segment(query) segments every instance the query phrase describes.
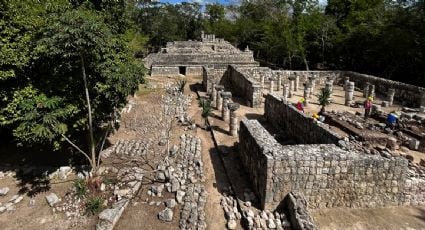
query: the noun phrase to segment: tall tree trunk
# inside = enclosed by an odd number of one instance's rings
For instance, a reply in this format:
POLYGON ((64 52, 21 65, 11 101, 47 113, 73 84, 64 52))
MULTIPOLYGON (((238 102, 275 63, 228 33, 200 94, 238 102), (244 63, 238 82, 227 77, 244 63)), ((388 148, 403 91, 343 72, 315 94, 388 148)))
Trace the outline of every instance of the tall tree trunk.
POLYGON ((309 66, 306 58, 304 54, 302 54, 303 61, 305 65, 306 70, 309 71, 309 66))
POLYGON ((95 143, 93 131, 92 116, 91 106, 87 80, 85 68, 84 57, 80 54, 81 66, 82 75, 84 84, 86 100, 88 112, 88 122, 89 142, 89 150, 91 157, 91 161, 90 163, 92 167, 92 172, 96 172, 97 168, 96 162, 95 147, 95 143))

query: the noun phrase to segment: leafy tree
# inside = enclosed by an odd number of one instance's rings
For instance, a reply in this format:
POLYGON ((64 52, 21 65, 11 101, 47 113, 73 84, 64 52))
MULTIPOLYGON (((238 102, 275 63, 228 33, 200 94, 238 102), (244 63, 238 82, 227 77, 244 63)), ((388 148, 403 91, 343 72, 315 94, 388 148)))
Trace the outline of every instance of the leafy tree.
POLYGON ((321 88, 320 93, 318 96, 319 105, 321 105, 320 115, 321 113, 322 115, 325 111, 325 107, 330 104, 331 104, 331 93, 330 89, 326 88, 321 88))
POLYGON ((101 160, 97 153, 103 148, 105 135, 99 133, 103 129, 108 131, 113 124, 109 123, 116 118, 116 111, 125 105, 127 95, 134 93, 142 76, 142 70, 136 62, 126 44, 119 35, 115 35, 105 23, 105 18, 100 14, 83 6, 75 8, 69 8, 64 12, 56 11, 49 14, 46 25, 39 34, 40 38, 36 43, 34 64, 27 67, 32 71, 22 89, 14 91, 13 97, 4 109, 0 109, 0 121, 2 125, 10 127, 16 140, 24 144, 47 143, 52 143, 58 148, 65 141, 69 143, 87 158, 94 173, 101 160), (87 140, 78 137, 82 131, 87 132, 87 140), (87 148, 79 147, 83 143, 87 143, 87 148))
POLYGON ((202 111, 201 115, 204 120, 204 124, 206 130, 207 129, 209 128, 208 118, 212 115, 212 108, 211 101, 209 100, 204 99, 200 99, 199 102, 199 107, 201 107, 202 111))

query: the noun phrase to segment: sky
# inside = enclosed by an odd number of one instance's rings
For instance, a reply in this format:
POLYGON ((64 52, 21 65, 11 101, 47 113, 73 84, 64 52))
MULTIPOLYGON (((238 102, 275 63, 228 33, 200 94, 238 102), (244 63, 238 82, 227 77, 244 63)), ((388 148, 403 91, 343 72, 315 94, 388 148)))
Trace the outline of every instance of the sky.
MULTIPOLYGON (((197 2, 203 5, 204 4, 209 3, 213 3, 217 2, 226 5, 235 2, 235 0, 160 0, 160 2, 169 3, 174 4, 184 2, 197 2)), ((319 0, 319 3, 322 5, 326 5, 327 1, 328 0, 319 0)))

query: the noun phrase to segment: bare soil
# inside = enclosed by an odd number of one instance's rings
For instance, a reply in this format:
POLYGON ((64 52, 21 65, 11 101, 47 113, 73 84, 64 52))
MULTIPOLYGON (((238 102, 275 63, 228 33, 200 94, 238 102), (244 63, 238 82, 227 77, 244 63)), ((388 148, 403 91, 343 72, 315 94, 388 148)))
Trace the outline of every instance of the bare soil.
POLYGON ((346 208, 314 210, 312 214, 319 228, 323 230, 338 230, 342 229, 353 230, 367 230, 371 229, 380 230, 421 230, 425 229, 425 207, 392 207, 388 208, 362 209, 344 209, 346 208))
POLYGON ((57 182, 51 181, 45 188, 37 187, 42 185, 33 184, 33 186, 28 186, 29 190, 23 190, 19 183, 22 181, 15 178, 6 177, 0 180, 0 187, 9 187, 10 189, 9 193, 5 196, 0 196, 0 203, 5 204, 15 195, 22 195, 23 199, 21 202, 15 205, 16 210, 12 211, 8 211, 0 214, 0 229, 9 230, 24 229, 33 230, 43 229, 50 230, 73 229, 94 229, 97 218, 93 216, 69 219, 68 220, 63 212, 53 212, 51 207, 46 202, 45 196, 52 192, 56 193, 60 197, 64 197, 65 193, 72 187, 73 181, 71 176, 67 181, 57 182), (35 200, 35 205, 31 207, 30 202, 31 198, 35 200), (36 189, 37 193, 29 193, 32 189, 36 189))

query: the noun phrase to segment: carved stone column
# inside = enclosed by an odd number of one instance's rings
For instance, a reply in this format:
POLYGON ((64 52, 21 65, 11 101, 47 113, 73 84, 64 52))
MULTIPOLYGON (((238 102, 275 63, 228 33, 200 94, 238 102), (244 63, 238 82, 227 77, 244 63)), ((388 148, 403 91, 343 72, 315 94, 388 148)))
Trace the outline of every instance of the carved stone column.
POLYGON ((290 89, 289 91, 289 86, 288 84, 284 84, 283 87, 283 101, 286 102, 287 102, 288 96, 290 89))
POLYGON ((288 97, 291 98, 293 94, 292 89, 293 91, 294 85, 294 79, 290 78, 289 81, 289 88, 288 97))
POLYGON ((271 94, 274 90, 274 80, 270 78, 270 87, 269 91, 271 94))
POLYGON ((329 90, 331 93, 333 90, 333 80, 327 80, 325 84, 325 88, 329 90))
POLYGON ((395 91, 395 89, 391 88, 388 90, 387 97, 389 98, 387 99, 389 103, 389 106, 392 106, 394 101, 395 91))
POLYGON ((420 107, 425 107, 425 92, 422 92, 420 96, 420 107))
POLYGON ((354 82, 349 82, 346 87, 345 96, 345 105, 348 106, 352 104, 353 100, 353 98, 355 86, 354 82))
POLYGON ((281 74, 278 74, 277 90, 278 91, 280 91, 282 87, 282 78, 281 74))
POLYGON ((260 76, 261 86, 263 90, 264 88, 265 79, 264 75, 262 75, 260 76))
POLYGON ((370 84, 369 82, 366 82, 363 90, 363 96, 367 98, 369 96, 369 92, 370 84))
POLYGON ((369 87, 369 95, 367 96, 370 96, 374 98, 375 96, 375 85, 372 85, 372 83, 369 87))
POLYGON ((298 89, 299 87, 299 81, 300 77, 298 75, 295 77, 294 89, 295 93, 298 89))
POLYGON ((229 111, 230 109, 230 114, 229 131, 231 136, 237 136, 238 126, 237 128, 238 124, 237 118, 236 111, 241 106, 237 103, 229 103, 228 106, 229 111))
POLYGON ((346 90, 346 88, 348 84, 350 81, 349 82, 349 77, 345 77, 344 80, 344 85, 343 86, 345 92, 346 90))
POLYGON ((228 103, 229 103, 232 96, 231 92, 223 92, 222 91, 221 96, 223 98, 222 111, 221 109, 222 114, 222 118, 224 121, 228 121, 229 119, 229 114, 228 103))
POLYGON ((224 87, 223 85, 218 85, 215 87, 216 91, 216 109, 220 111, 221 111, 222 107, 223 100, 221 96, 222 91, 223 93, 224 87))
POLYGON ((212 85, 212 90, 211 97, 212 95, 211 99, 212 101, 211 100, 211 105, 214 109, 216 107, 217 93, 217 91, 215 87, 216 85, 217 84, 213 82, 212 85))

